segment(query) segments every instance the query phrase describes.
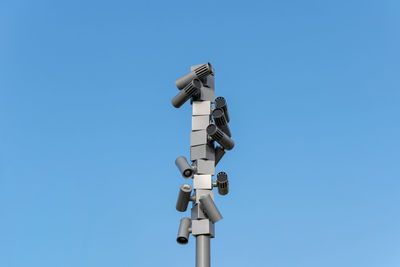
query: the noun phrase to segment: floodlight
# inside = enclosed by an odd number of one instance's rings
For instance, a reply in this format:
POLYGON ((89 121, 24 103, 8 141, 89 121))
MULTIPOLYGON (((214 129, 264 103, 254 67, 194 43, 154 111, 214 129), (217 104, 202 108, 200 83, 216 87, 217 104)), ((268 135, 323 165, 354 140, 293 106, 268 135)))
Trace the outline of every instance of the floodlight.
POLYGON ((215 109, 212 113, 213 118, 215 123, 219 129, 220 129, 230 137, 231 137, 231 133, 229 127, 227 123, 226 117, 223 110, 221 109, 215 109))
POLYGON ((194 79, 200 79, 212 73, 213 69, 210 63, 207 63, 200 65, 192 71, 174 81, 179 90, 183 89, 185 87, 194 79))
POLYGON ((229 186, 228 177, 226 173, 224 172, 219 172, 217 175, 217 182, 218 190, 219 194, 224 195, 228 194, 229 190, 229 186))
POLYGON ((191 220, 189 218, 185 217, 181 219, 177 237, 177 242, 180 244, 186 244, 188 243, 189 235, 190 231, 189 230, 191 224, 191 220))
POLYGON ((183 88, 171 101, 174 107, 178 108, 180 107, 188 100, 194 95, 199 92, 202 83, 201 82, 199 79, 194 79, 183 88))
POLYGON ((227 150, 231 150, 234 146, 234 141, 227 135, 214 124, 210 124, 207 128, 207 133, 212 139, 220 144, 223 148, 227 150))
POLYGON ((181 173, 184 178, 188 178, 192 177, 195 170, 195 167, 190 165, 189 164, 187 160, 184 156, 179 156, 175 161, 176 166, 177 166, 181 173))
POLYGON ((208 194, 200 197, 199 200, 201 204, 201 208, 203 211, 212 222, 214 223, 222 219, 222 216, 216 206, 214 202, 209 194, 208 194))
POLYGON ((215 107, 218 109, 222 109, 224 112, 227 122, 230 122, 230 117, 229 115, 226 101, 224 97, 217 97, 215 100, 215 107))
POLYGON ((188 204, 190 200, 190 196, 192 191, 192 187, 188 184, 182 184, 180 188, 178 197, 176 205, 176 209, 181 212, 183 212, 187 210, 188 204))

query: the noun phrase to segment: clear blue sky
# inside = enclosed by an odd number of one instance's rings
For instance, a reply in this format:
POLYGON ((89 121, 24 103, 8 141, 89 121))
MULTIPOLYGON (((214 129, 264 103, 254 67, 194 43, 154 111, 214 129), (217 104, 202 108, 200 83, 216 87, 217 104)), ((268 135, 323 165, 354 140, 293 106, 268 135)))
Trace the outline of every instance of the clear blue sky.
POLYGON ((175 158, 180 155, 189 156, 190 104, 176 110, 169 101, 178 91, 173 82, 191 66, 209 61, 216 67, 216 93, 227 98, 232 119, 231 128, 237 146, 219 164, 217 171, 226 171, 230 178, 231 194, 215 199, 225 219, 215 225, 217 238, 212 240, 212 266, 311 267, 400 267, 400 5, 398 1, 112 1, 39 1, 2 1, 0 7, 0 267, 72 267, 194 266, 195 239, 191 238, 187 246, 178 245, 175 240, 180 217, 190 215, 176 212, 175 205, 179 185, 185 182, 174 165, 175 158))

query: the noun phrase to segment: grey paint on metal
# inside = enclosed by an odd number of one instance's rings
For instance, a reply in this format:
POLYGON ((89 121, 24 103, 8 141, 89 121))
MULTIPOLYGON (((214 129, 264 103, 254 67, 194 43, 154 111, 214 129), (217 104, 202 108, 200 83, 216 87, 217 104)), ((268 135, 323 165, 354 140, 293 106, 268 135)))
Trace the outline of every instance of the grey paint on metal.
POLYGON ((224 155, 226 150, 230 150, 235 146, 231 138, 231 132, 227 124, 230 120, 225 98, 221 97, 215 98, 215 81, 214 70, 210 63, 191 66, 190 72, 175 81, 177 87, 181 90, 172 100, 172 104, 178 108, 190 99, 192 106, 192 130, 190 138, 190 156, 191 166, 185 157, 178 157, 175 162, 183 177, 188 178, 193 177, 193 188, 188 183, 181 186, 176 206, 178 212, 187 210, 188 203, 192 200, 191 218, 182 218, 178 233, 177 242, 181 244, 187 243, 191 232, 196 238, 196 267, 210 267, 210 238, 215 237, 215 222, 223 219, 214 202, 214 187, 218 187, 218 192, 223 195, 230 191, 226 173, 220 172, 214 182, 215 167, 224 155), (210 125, 212 116, 215 123, 210 125), (211 108, 213 103, 215 108, 211 108), (194 188, 194 194, 191 193, 194 188))
POLYGON ((199 201, 200 201, 201 207, 203 211, 210 220, 214 223, 222 219, 223 218, 215 204, 211 197, 209 195, 205 195, 205 196, 200 197, 199 201))
POLYGON ((211 74, 201 79, 201 80, 204 86, 210 88, 214 89, 215 87, 215 78, 213 74, 211 74))
POLYGON ((188 184, 182 184, 180 188, 178 197, 176 205, 176 209, 181 212, 183 212, 187 210, 188 203, 189 203, 192 190, 192 187, 188 184))
POLYGON ((198 93, 202 85, 200 80, 196 79, 194 79, 183 88, 171 101, 172 105, 177 108, 181 107, 182 105, 194 95, 198 93))
POLYGON ((180 244, 187 244, 189 239, 189 229, 191 224, 191 220, 189 218, 185 217, 181 219, 180 225, 178 230, 177 241, 180 244))
POLYGON ((218 191, 220 195, 224 195, 228 194, 229 190, 229 183, 227 174, 224 172, 219 172, 217 175, 217 183, 218 191))
POLYGON ((213 88, 205 87, 207 86, 202 86, 199 93, 193 96, 193 98, 195 101, 199 101, 201 100, 213 102, 215 101, 215 91, 213 88))
POLYGON ((190 137, 190 145, 192 146, 203 145, 207 144, 208 140, 207 135, 207 133, 205 129, 204 130, 192 131, 190 137))
POLYGON ((223 110, 226 117, 227 122, 230 122, 230 117, 228 111, 228 109, 226 101, 224 97, 217 97, 215 100, 215 106, 217 109, 221 109, 223 110))
POLYGON ((190 72, 181 77, 174 81, 178 89, 182 89, 194 79, 199 79, 204 77, 212 73, 213 69, 210 63, 206 63, 197 66, 190 72))
POLYGON ((234 146, 234 141, 227 135, 214 124, 210 124, 207 128, 207 134, 214 140, 220 144, 223 148, 227 150, 231 150, 234 146))
POLYGON ((215 150, 212 144, 208 144, 196 146, 190 148, 190 160, 193 161, 200 159, 215 160, 215 150))
POLYGON ((222 158, 225 154, 225 150, 220 146, 217 146, 215 149, 215 166, 217 166, 217 165, 222 158))
POLYGON ((202 130, 206 129, 210 122, 210 116, 208 115, 201 115, 197 116, 192 116, 192 130, 194 131, 198 130, 202 130))
POLYGON ((231 133, 223 110, 221 109, 215 109, 212 114, 214 121, 218 128, 220 129, 226 134, 230 137, 231 137, 231 133))
POLYGON ((184 178, 189 178, 193 176, 195 168, 190 165, 187 160, 184 156, 179 156, 175 161, 175 163, 181 173, 184 178))
POLYGON ((208 235, 200 235, 196 236, 196 267, 210 267, 210 236, 208 235))
POLYGON ((194 175, 193 182, 193 188, 196 189, 206 189, 211 190, 212 188, 212 181, 211 174, 205 174, 201 175, 194 175))
POLYGON ((192 104, 192 110, 193 110, 192 114, 193 116, 200 115, 210 115, 211 113, 211 102, 209 101, 193 101, 192 104))
POLYGON ((211 160, 198 159, 196 162, 197 164, 197 173, 200 174, 209 174, 214 175, 215 171, 215 161, 211 160))
POLYGON ((213 74, 210 74, 205 77, 201 79, 203 85, 201 88, 199 93, 193 96, 193 98, 195 101, 199 101, 203 100, 204 101, 208 101, 215 102, 215 79, 213 74))
POLYGON ((190 71, 193 71, 201 66, 205 64, 204 62, 203 64, 199 64, 190 66, 190 71))
POLYGON ((193 202, 198 203, 200 203, 199 200, 202 196, 209 195, 210 195, 211 199, 214 200, 214 191, 212 190, 196 189, 195 192, 196 192, 195 195, 195 201, 193 202))
POLYGON ((214 238, 215 234, 215 228, 213 223, 208 219, 203 219, 199 220, 192 220, 192 228, 191 226, 192 231, 192 235, 194 236, 208 234, 206 235, 210 235, 211 238, 214 238))
POLYGON ((210 62, 206 63, 195 65, 190 66, 190 71, 196 71, 194 70, 198 69, 204 65, 208 64, 211 71, 210 73, 212 73, 209 75, 213 75, 214 73, 214 69, 210 63, 208 63, 210 62))
POLYGON ((207 218, 203 211, 200 207, 200 205, 201 204, 197 203, 196 204, 195 203, 191 209, 191 218, 192 220, 205 219, 207 218))

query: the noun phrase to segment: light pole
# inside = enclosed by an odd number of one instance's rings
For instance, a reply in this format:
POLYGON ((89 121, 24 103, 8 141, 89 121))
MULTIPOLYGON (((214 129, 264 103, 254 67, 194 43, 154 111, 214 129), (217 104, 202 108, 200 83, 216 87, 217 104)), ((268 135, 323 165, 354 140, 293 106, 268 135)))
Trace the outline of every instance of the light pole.
POLYGON ((181 244, 188 243, 190 233, 196 237, 196 267, 210 267, 210 238, 215 238, 215 229, 214 224, 223 218, 214 202, 214 187, 218 187, 218 192, 222 195, 226 195, 229 190, 228 175, 224 172, 218 173, 215 182, 212 178, 215 174, 215 168, 227 150, 231 150, 234 146, 228 124, 230 120, 226 100, 222 97, 215 98, 214 69, 210 63, 191 66, 190 72, 179 78, 174 82, 180 91, 171 101, 177 109, 190 99, 192 107, 192 129, 190 139, 190 163, 183 155, 177 158, 175 162, 184 179, 193 179, 193 186, 187 183, 181 185, 176 206, 177 211, 183 212, 187 210, 188 203, 192 201, 191 218, 182 218, 179 226, 177 242, 181 244))

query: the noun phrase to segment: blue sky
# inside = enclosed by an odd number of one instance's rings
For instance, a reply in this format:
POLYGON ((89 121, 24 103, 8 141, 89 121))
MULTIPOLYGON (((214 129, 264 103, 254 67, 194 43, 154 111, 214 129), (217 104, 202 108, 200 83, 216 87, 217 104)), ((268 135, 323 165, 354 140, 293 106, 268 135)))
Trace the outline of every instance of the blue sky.
POLYGON ((188 156, 191 108, 188 103, 178 110, 169 101, 178 91, 173 81, 188 71, 189 66, 210 61, 216 69, 216 93, 227 98, 232 120, 230 126, 237 146, 223 158, 217 169, 229 173, 231 191, 229 195, 215 197, 224 219, 216 224, 216 239, 212 240, 212 266, 335 267, 400 267, 400 121, 400 5, 398 1, 112 1, 40 1, 2 1, 0 7, 0 266, 13 267, 194 266, 195 239, 191 238, 187 246, 178 245, 175 240, 181 214, 174 209, 179 185, 185 182, 173 163, 178 155, 188 156))

